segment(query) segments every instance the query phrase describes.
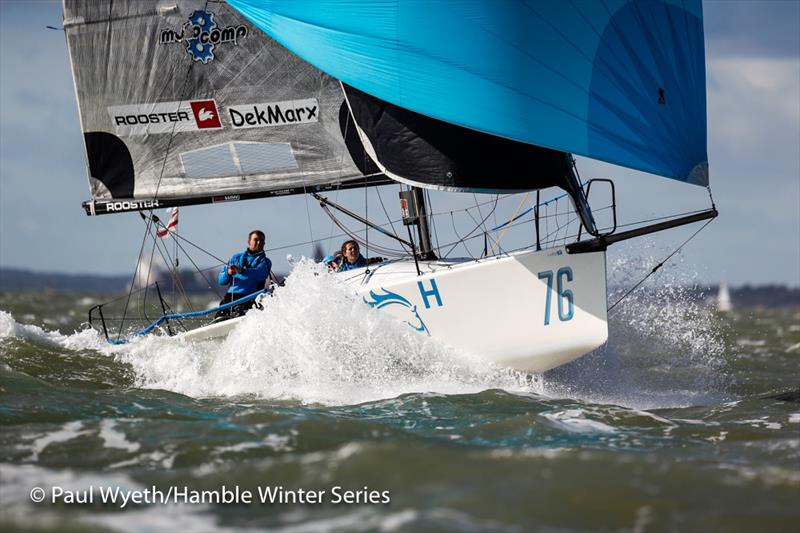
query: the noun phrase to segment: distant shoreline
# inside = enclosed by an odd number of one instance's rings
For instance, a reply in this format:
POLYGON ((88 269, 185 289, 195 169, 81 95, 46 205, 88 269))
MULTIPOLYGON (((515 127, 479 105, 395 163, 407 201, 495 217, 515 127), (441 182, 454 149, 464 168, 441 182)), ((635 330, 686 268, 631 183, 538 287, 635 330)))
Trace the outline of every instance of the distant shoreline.
MULTIPOLYGON (((11 292, 38 291, 47 291, 89 294, 115 295, 127 292, 132 279, 130 275, 109 275, 45 273, 21 269, 0 268, 0 291, 11 292)), ((734 308, 800 308, 800 289, 777 284, 755 285, 748 284, 737 287, 729 287, 731 302, 734 308)), ((187 292, 196 293, 208 293, 213 291, 208 285, 208 281, 194 272, 184 271, 181 275, 181 283, 187 292)), ((715 285, 699 285, 688 289, 689 293, 696 301, 716 298, 719 286, 715 285)), ((168 278, 162 282, 166 285, 171 283, 168 278)))

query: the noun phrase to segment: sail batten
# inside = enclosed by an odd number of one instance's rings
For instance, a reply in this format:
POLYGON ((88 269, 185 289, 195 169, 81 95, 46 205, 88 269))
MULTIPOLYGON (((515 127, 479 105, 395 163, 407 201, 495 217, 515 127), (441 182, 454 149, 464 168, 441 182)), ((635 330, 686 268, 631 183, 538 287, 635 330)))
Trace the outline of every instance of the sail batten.
POLYGON ((492 135, 565 152, 570 152, 698 185, 707 185, 707 174, 696 170, 707 167, 705 77, 701 0, 634 0, 553 2, 549 0, 441 0, 426 2, 407 0, 349 2, 341 0, 227 0, 258 27, 310 63, 356 89, 396 106, 439 120, 492 135))

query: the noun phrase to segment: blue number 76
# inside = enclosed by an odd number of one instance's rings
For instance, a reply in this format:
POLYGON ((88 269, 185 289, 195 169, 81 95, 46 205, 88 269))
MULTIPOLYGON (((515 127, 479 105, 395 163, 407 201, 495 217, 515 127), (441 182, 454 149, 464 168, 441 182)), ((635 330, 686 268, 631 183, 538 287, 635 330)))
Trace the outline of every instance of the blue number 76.
MULTIPOLYGON (((573 281, 573 273, 570 267, 562 267, 557 272, 555 276, 557 284, 558 302, 558 313, 560 321, 567 321, 572 319, 574 315, 574 297, 572 291, 564 288, 564 283, 573 281), (566 312, 564 309, 564 303, 566 300, 567 306, 566 312)), ((537 274, 540 280, 547 280, 547 286, 545 307, 544 322, 545 326, 549 325, 550 321, 552 291, 553 287, 553 271, 544 271, 537 274)))

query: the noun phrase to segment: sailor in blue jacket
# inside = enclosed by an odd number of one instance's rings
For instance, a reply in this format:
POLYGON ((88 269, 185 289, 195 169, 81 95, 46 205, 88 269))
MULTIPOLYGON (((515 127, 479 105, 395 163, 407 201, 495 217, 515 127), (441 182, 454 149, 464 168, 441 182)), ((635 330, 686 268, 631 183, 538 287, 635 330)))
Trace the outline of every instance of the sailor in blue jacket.
MULTIPOLYGON (((229 285, 228 291, 220 303, 221 306, 232 301, 237 300, 265 288, 266 281, 270 274, 272 265, 270 259, 264 254, 265 234, 259 230, 252 230, 248 238, 248 247, 243 252, 233 255, 228 263, 220 269, 217 282, 221 285, 229 285)), ((214 320, 229 318, 242 315, 254 305, 254 299, 225 310, 218 311, 214 320)))
POLYGON ((362 267, 367 266, 367 261, 360 252, 358 243, 354 240, 348 240, 343 243, 341 249, 340 253, 333 257, 327 257, 322 261, 336 272, 340 272, 347 271, 362 267))

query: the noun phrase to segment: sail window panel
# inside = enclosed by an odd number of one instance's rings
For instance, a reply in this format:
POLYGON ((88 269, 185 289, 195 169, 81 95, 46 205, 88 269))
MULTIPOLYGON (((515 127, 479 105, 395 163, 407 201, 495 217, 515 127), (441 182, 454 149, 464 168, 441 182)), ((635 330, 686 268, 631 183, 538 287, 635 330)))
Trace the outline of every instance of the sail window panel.
POLYGON ((282 170, 289 170, 299 168, 293 152, 290 143, 275 143, 235 142, 234 147, 243 174, 259 174, 282 170))
POLYGON ((191 178, 214 178, 239 175, 240 171, 234 159, 229 142, 221 145, 200 149, 180 154, 180 158, 182 163, 185 176, 191 178))
POLYGON ((232 176, 254 175, 295 169, 299 166, 289 143, 230 142, 219 145, 187 152, 180 154, 184 177, 192 178, 216 178, 232 176))

